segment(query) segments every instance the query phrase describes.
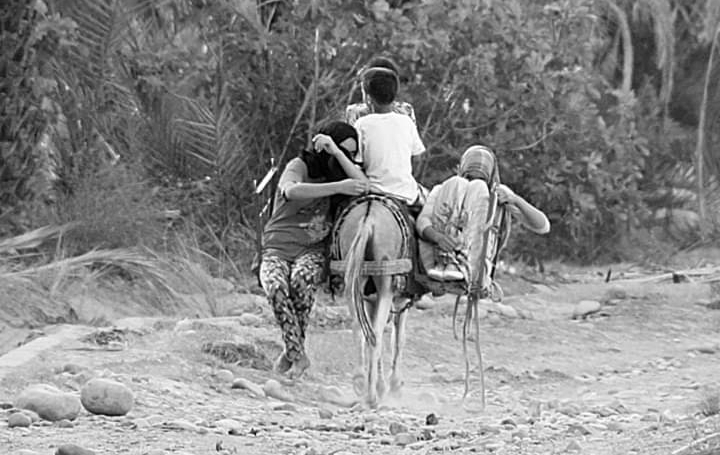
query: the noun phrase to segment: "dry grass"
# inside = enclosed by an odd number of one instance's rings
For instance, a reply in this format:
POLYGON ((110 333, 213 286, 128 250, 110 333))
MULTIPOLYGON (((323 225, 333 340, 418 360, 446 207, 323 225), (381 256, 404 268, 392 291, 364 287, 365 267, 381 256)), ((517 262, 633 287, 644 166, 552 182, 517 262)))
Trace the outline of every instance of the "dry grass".
MULTIPOLYGON (((215 302, 216 286, 214 280, 202 263, 193 259, 200 253, 193 255, 186 249, 184 254, 160 254, 148 248, 141 247, 92 250, 79 255, 68 255, 62 245, 62 241, 58 241, 56 251, 35 255, 18 253, 19 249, 33 247, 45 243, 63 231, 63 227, 52 227, 48 226, 17 237, 6 239, 0 244, 0 289, 17 289, 11 302, 16 307, 23 306, 22 300, 29 299, 29 303, 43 311, 54 306, 47 302, 64 302, 78 284, 85 288, 92 288, 103 282, 117 284, 118 280, 123 288, 141 291, 144 303, 166 314, 172 312, 183 300, 182 295, 203 295, 212 313, 218 307, 215 302)), ((20 314, 29 314, 23 310, 20 314)))
POLYGON ((700 402, 700 411, 704 416, 709 417, 714 416, 720 414, 720 390, 708 390, 703 393, 703 396, 700 402))

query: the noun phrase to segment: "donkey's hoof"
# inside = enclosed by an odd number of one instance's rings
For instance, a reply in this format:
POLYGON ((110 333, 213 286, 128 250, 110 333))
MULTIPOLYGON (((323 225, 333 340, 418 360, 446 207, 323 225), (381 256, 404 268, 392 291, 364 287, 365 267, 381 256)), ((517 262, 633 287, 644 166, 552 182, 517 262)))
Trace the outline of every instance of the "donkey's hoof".
POLYGON ((365 382, 364 377, 362 373, 358 373, 353 376, 352 381, 354 391, 358 397, 362 397, 365 392, 365 382))
POLYGON ((378 408, 379 401, 377 396, 371 397, 367 396, 365 400, 365 403, 368 408, 373 410, 378 408))
POLYGON ((384 380, 378 380, 378 382, 376 388, 377 395, 379 399, 382 399, 385 395, 387 391, 387 386, 384 380))
POLYGON ((391 393, 395 394, 399 394, 404 384, 404 380, 397 378, 392 378, 390 382, 390 389, 391 393))

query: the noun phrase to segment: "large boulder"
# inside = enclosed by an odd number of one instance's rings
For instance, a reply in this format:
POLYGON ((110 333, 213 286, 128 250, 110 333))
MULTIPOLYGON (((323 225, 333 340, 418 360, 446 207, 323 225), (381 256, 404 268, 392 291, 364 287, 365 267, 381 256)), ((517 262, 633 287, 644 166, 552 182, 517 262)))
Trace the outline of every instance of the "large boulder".
POLYGON ((19 394, 15 401, 15 407, 33 411, 39 415, 43 419, 51 421, 57 421, 65 419, 70 420, 76 419, 82 408, 80 401, 75 394, 63 392, 51 385, 45 384, 36 384, 28 387, 19 394))
POLYGON ((134 397, 132 392, 125 384, 107 379, 96 378, 89 381, 81 388, 81 400, 83 407, 91 413, 110 416, 121 416, 126 414, 132 409, 134 402, 134 397))

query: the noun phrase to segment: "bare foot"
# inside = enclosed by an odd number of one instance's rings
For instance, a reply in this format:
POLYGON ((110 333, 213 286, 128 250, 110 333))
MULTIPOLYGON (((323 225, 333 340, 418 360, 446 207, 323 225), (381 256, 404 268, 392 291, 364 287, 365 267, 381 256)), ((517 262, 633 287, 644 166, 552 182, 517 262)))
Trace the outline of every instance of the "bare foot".
POLYGON ((296 379, 302 376, 305 372, 310 366, 310 362, 308 358, 304 353, 302 356, 292 363, 292 365, 286 374, 290 379, 296 379))
POLYGON ((287 357, 284 350, 279 357, 275 360, 273 367, 275 372, 282 374, 286 373, 290 369, 292 365, 291 361, 287 357))

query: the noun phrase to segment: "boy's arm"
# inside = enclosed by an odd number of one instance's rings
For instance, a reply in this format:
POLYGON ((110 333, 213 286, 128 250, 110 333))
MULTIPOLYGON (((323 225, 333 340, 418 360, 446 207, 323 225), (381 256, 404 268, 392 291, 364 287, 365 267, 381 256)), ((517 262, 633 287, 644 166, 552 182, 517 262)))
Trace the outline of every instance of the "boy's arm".
POLYGON ((498 187, 498 197, 500 202, 509 204, 517 210, 512 211, 518 215, 522 224, 532 231, 539 234, 547 234, 550 230, 550 223, 546 215, 523 198, 515 193, 506 185, 500 184, 498 187))

